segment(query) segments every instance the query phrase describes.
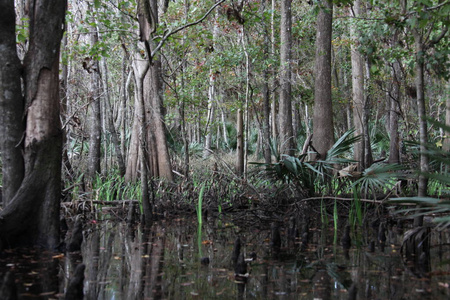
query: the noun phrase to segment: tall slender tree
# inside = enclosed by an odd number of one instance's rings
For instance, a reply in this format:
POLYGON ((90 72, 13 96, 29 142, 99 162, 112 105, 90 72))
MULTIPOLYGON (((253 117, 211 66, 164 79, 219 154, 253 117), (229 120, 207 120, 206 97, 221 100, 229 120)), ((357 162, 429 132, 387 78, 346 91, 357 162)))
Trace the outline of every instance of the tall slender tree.
MULTIPOLYGON (((91 179, 94 179, 97 174, 100 174, 101 170, 101 140, 102 136, 101 109, 101 93, 100 67, 98 59, 95 57, 91 57, 90 62, 86 65, 90 66, 86 70, 90 75, 89 104, 89 144, 88 167, 88 174, 91 179)), ((91 47, 95 48, 95 44, 99 42, 97 28, 95 25, 95 19, 93 21, 94 26, 91 26, 91 47)))
MULTIPOLYGON (((415 0, 414 10, 412 17, 416 22, 412 22, 411 30, 414 38, 415 60, 415 81, 417 104, 419 123, 420 157, 420 172, 418 186, 418 197, 426 197, 428 193, 428 179, 427 174, 429 170, 429 160, 427 152, 428 146, 428 133, 425 88, 425 69, 426 55, 427 51, 433 47, 443 39, 447 35, 449 23, 449 18, 441 25, 437 19, 433 15, 434 11, 430 10, 428 3, 423 3, 415 0), (429 34, 438 27, 439 29, 438 33, 434 35, 429 34)), ((423 216, 415 217, 414 226, 421 226, 423 223, 423 216)), ((441 8, 446 6, 439 6, 437 12, 441 8)))
POLYGON ((364 66, 365 62, 360 50, 358 29, 358 19, 361 15, 361 0, 356 0, 353 5, 349 9, 351 14, 354 18, 350 26, 350 34, 353 38, 353 42, 351 46, 352 85, 353 115, 353 125, 355 129, 355 134, 362 137, 354 146, 354 158, 358 163, 358 169, 363 170, 366 168, 364 159, 365 155, 365 137, 367 133, 364 129, 365 98, 364 91, 365 87, 364 74, 364 66))
MULTIPOLYGON (((271 164, 271 153, 270 142, 271 138, 270 133, 270 101, 269 78, 269 73, 270 71, 268 65, 266 65, 263 71, 263 75, 262 92, 264 109, 263 124, 263 147, 264 159, 266 164, 271 164)), ((263 27, 264 37, 263 52, 264 61, 268 61, 269 55, 269 29, 264 18, 261 21, 261 26, 263 27)), ((261 15, 263 15, 267 8, 268 1, 262 0, 260 10, 261 8, 261 15)))
POLYGON ((292 32, 292 0, 283 0, 281 3, 281 16, 280 65, 280 91, 279 112, 280 128, 279 133, 284 150, 283 153, 290 155, 294 155, 295 149, 295 138, 293 135, 292 112, 291 95, 292 86, 291 84, 292 76, 291 72, 292 32))

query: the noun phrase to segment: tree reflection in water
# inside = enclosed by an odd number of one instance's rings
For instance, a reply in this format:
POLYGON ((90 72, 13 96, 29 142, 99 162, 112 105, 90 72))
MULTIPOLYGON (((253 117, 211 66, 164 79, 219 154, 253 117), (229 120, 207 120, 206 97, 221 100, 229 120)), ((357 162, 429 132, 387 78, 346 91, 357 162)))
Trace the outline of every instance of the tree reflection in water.
MULTIPOLYGON (((387 228, 386 245, 382 253, 378 247, 372 253, 368 247, 374 236, 363 235, 358 249, 353 241, 358 236, 352 233, 352 244, 346 256, 340 243, 333 244, 333 228, 319 230, 311 226, 310 237, 306 250, 301 247, 301 237, 294 243, 288 240, 288 222, 280 224, 281 243, 279 253, 274 257, 272 242, 273 228, 248 228, 224 221, 216 222, 210 220, 203 224, 203 230, 198 230, 196 219, 181 219, 157 222, 147 228, 111 219, 84 225, 84 240, 81 251, 62 255, 58 253, 41 253, 35 249, 28 249, 4 251, 0 257, 1 285, 7 273, 15 279, 19 299, 63 299, 69 280, 78 264, 85 263, 84 299, 309 299, 313 298, 330 299, 400 299, 404 298, 413 299, 449 299, 450 268, 448 262, 450 258, 450 237, 447 231, 429 233, 426 268, 417 276, 420 266, 400 251, 404 233, 387 228), (248 276, 245 281, 237 280, 232 260, 234 244, 239 235, 241 242, 240 252, 245 256, 248 276), (200 263, 209 258, 209 264, 200 263)), ((345 225, 338 231, 342 235, 345 225)))

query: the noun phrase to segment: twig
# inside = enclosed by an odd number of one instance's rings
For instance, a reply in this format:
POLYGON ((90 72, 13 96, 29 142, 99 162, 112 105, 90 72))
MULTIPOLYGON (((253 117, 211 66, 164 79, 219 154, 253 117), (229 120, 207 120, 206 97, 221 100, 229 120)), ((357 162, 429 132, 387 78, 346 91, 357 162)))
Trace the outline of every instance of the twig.
POLYGON ((226 0, 221 0, 215 4, 199 19, 195 21, 179 27, 173 30, 167 30, 156 47, 151 52, 150 58, 153 58, 169 37, 174 34, 182 30, 200 23, 209 16, 209 15, 214 9, 225 1, 226 0))

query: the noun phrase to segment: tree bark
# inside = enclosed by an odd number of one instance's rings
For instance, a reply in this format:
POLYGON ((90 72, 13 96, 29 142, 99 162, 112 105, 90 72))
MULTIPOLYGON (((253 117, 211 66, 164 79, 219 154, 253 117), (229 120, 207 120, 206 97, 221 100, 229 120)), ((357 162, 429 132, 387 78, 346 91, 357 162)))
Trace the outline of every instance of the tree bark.
POLYGON ((401 93, 400 93, 401 75, 400 64, 397 60, 392 67, 393 80, 392 85, 392 90, 389 96, 390 103, 389 116, 389 134, 390 138, 389 157, 389 163, 394 164, 400 164, 400 137, 398 129, 398 125, 400 110, 400 101, 401 93))
MULTIPOLYGON (((270 138, 271 140, 270 131, 270 101, 269 78, 269 74, 270 72, 269 67, 265 67, 263 71, 263 75, 262 92, 264 111, 262 128, 263 134, 263 146, 264 160, 266 164, 271 164, 271 157, 270 138)), ((268 61, 269 57, 269 30, 267 24, 262 19, 261 24, 264 31, 264 41, 263 48, 264 54, 263 53, 264 61, 268 61)), ((264 13, 266 9, 267 0, 261 0, 261 14, 265 14, 264 13)))
MULTIPOLYGON (((215 116, 215 107, 216 89, 215 91, 216 83, 216 75, 213 70, 214 69, 210 68, 209 75, 208 99, 207 121, 205 129, 205 137, 203 157, 206 158, 210 155, 212 139, 212 129, 215 116)), ((218 33, 218 25, 215 21, 213 26, 212 41, 212 47, 214 48, 218 33)), ((216 15, 217 18, 217 12, 216 15)))
MULTIPOLYGON (((140 173, 141 185, 142 199, 142 203, 145 225, 150 227, 152 222, 153 216, 153 211, 152 206, 150 201, 148 183, 148 167, 147 165, 148 157, 146 154, 147 145, 146 143, 150 140, 147 138, 147 118, 145 110, 145 100, 143 92, 139 99, 141 108, 139 117, 140 121, 140 146, 139 151, 140 173)), ((148 73, 148 66, 146 70, 144 73, 148 73)))
POLYGON ((171 181, 173 180, 173 175, 169 152, 167 142, 163 108, 161 61, 155 57, 152 52, 155 47, 153 40, 154 31, 159 21, 158 0, 147 1, 141 0, 138 3, 138 17, 140 32, 140 40, 144 43, 147 54, 147 58, 149 62, 149 69, 145 76, 143 90, 145 107, 144 108, 146 116, 148 115, 154 132, 148 132, 148 136, 154 133, 155 148, 156 152, 153 153, 154 161, 153 167, 157 167, 157 172, 153 176, 161 177, 171 181))
POLYGON ((244 121, 242 109, 238 109, 237 116, 237 158, 236 171, 238 176, 242 176, 244 173, 244 121))
POLYGON ((362 172, 366 167, 364 163, 365 151, 364 111, 365 104, 364 87, 364 60, 361 53, 359 52, 358 47, 359 46, 356 20, 361 14, 360 0, 354 2, 353 7, 350 7, 350 12, 353 16, 355 18, 350 26, 350 34, 354 41, 351 46, 351 56, 352 78, 352 88, 353 110, 353 125, 355 129, 355 135, 361 136, 361 140, 354 144, 354 160, 358 162, 358 170, 362 172))
MULTIPOLYGON (((278 141, 278 119, 277 102, 276 89, 277 83, 276 76, 276 72, 274 68, 271 69, 273 74, 271 82, 272 90, 271 117, 271 125, 272 141, 278 141)), ((271 48, 271 53, 275 53, 275 14, 276 0, 271 0, 271 39, 272 43, 271 48)))
MULTIPOLYGON (((443 150, 449 152, 450 150, 450 132, 446 130, 445 135, 445 136, 443 144, 443 150)), ((445 122, 446 126, 450 126, 450 97, 447 97, 446 102, 446 112, 445 117, 446 115, 446 120, 445 122)), ((450 85, 448 82, 447 85, 447 90, 450 90, 450 85)))
POLYGON ((107 114, 105 110, 105 115, 108 129, 111 135, 111 138, 116 156, 117 159, 118 169, 120 176, 124 176, 126 169, 124 160, 122 154, 121 147, 118 135, 114 124, 113 117, 113 111, 110 104, 110 96, 108 84, 108 71, 105 60, 102 60, 103 85, 103 89, 105 93, 105 107, 108 112, 107 114))
POLYGON ((0 152, 3 164, 2 169, 3 180, 2 192, 3 206, 6 207, 14 196, 19 188, 22 182, 24 174, 24 163, 22 155, 22 140, 25 129, 25 125, 22 120, 23 116, 24 99, 22 95, 21 82, 21 77, 22 65, 16 53, 15 20, 14 1, 4 1, 0 5, 0 50, 0 71, 0 152))
POLYGON ((153 64, 151 64, 144 80, 144 91, 145 109, 147 112, 151 112, 151 117, 156 145, 156 150, 158 170, 158 174, 154 174, 155 176, 164 178, 170 181, 173 181, 173 176, 171 163, 167 141, 163 109, 162 91, 161 84, 161 62, 158 60, 153 60, 153 64))
MULTIPOLYGON (((99 63, 96 58, 91 58, 92 62, 92 68, 88 69, 90 73, 89 112, 90 110, 89 119, 90 130, 89 135, 89 143, 88 166, 88 175, 92 181, 101 171, 101 144, 102 126, 101 122, 100 83, 100 72, 99 63)), ((93 27, 94 31, 91 36, 91 44, 93 45, 98 42, 97 28, 93 27)))
POLYGON ((331 91, 331 50, 332 28, 332 21, 333 5, 329 0, 319 2, 322 3, 317 20, 316 51, 315 76, 315 90, 314 111, 313 122, 314 146, 318 153, 320 159, 325 159, 327 152, 334 143, 334 136, 333 117, 331 91))
MULTIPOLYGON (((25 169, 24 177, 20 186, 12 198, 0 213, 0 236, 3 246, 15 247, 36 245, 54 249, 59 243, 59 209, 61 190, 61 169, 62 135, 60 120, 59 87, 59 52, 63 30, 64 19, 67 2, 62 0, 37 0, 30 2, 29 12, 30 20, 29 48, 25 56, 23 72, 25 93, 25 107, 21 106, 26 124, 25 137, 22 150, 25 169)), ((0 6, 1 17, 0 32, 6 27, 6 32, 10 32, 3 20, 14 22, 15 18, 14 8, 9 1, 1 1, 0 6)), ((17 50, 10 46, 1 49, 0 56, 13 57, 17 50)), ((15 36, 8 34, 7 39, 0 42, 10 45, 15 43, 15 36)), ((20 77, 10 77, 11 83, 20 81, 20 77)), ((11 67, 18 68, 17 59, 13 59, 11 67)), ((17 74, 18 70, 11 69, 12 74, 17 74)), ((22 120, 14 126, 21 126, 22 120)), ((3 76, 2 85, 6 82, 3 76)), ((3 110, 0 114, 8 113, 3 110)), ((11 163, 4 160, 4 164, 11 163)))
POLYGON ((280 45, 281 43, 280 54, 280 96, 279 107, 280 129, 279 133, 281 140, 282 153, 293 156, 295 152, 295 138, 293 135, 292 114, 291 97, 291 67, 292 27, 291 6, 292 0, 283 0, 281 3, 281 38, 280 45))
MULTIPOLYGON (((426 114, 425 97, 424 74, 424 44, 422 35, 417 29, 413 30, 416 54, 415 80, 417 96, 417 101, 419 125, 420 153, 420 172, 418 186, 418 197, 427 197, 428 179, 425 175, 429 170, 429 160, 427 155, 426 155, 428 139, 426 114)), ((423 226, 423 216, 419 216, 414 218, 414 226, 423 226)))
POLYGON ((138 172, 140 168, 139 154, 140 152, 141 139, 146 138, 146 134, 142 135, 141 130, 142 115, 144 111, 143 105, 141 99, 143 99, 143 87, 144 77, 148 69, 148 62, 142 59, 139 54, 136 54, 133 62, 133 71, 135 79, 135 104, 134 109, 132 130, 128 154, 127 165, 125 176, 125 182, 136 181, 139 177, 138 172))

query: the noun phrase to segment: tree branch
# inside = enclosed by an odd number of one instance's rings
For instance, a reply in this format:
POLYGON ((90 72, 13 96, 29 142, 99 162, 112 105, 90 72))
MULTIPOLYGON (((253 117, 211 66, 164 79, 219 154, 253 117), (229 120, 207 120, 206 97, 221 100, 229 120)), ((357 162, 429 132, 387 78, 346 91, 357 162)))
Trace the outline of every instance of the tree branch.
POLYGON ((220 1, 213 5, 201 18, 196 21, 187 24, 179 27, 173 30, 170 30, 166 33, 164 35, 161 39, 158 44, 155 48, 151 53, 151 58, 149 59, 152 59, 164 44, 170 36, 177 33, 182 30, 200 23, 207 18, 212 11, 218 6, 224 2, 226 1, 224 0, 220 0, 220 1))
POLYGON ((448 26, 444 26, 446 27, 441 31, 440 35, 433 39, 429 41, 429 43, 425 46, 428 48, 440 42, 441 39, 444 38, 448 31, 448 26))
POLYGON ((424 10, 429 11, 433 10, 438 9, 448 4, 449 4, 449 0, 448 0, 444 2, 432 7, 429 7, 424 10))

